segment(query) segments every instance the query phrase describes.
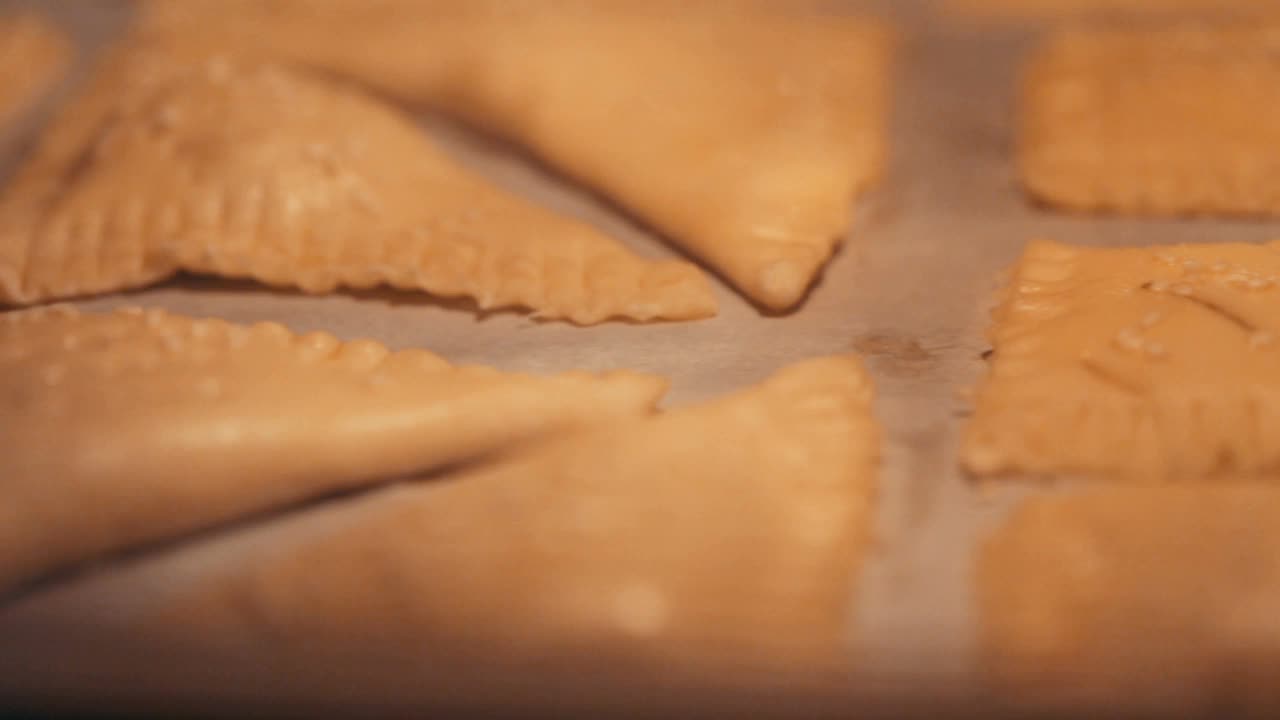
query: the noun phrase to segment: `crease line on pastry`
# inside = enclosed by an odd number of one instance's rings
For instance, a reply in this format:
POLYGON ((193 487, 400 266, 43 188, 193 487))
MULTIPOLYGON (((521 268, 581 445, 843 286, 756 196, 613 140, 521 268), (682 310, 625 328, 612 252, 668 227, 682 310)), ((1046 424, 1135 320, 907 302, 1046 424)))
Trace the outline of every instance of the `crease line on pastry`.
POLYGON ((1080 356, 1079 361, 1082 367, 1093 377, 1109 386, 1134 396, 1141 397, 1148 395, 1151 388, 1150 383, 1143 380, 1138 374, 1125 372, 1114 363, 1108 362, 1095 353, 1085 353, 1080 356))
POLYGON ((1256 332, 1261 329, 1244 317, 1226 308, 1220 303, 1204 297, 1199 293, 1199 288, 1189 283, 1176 283, 1166 292, 1159 289, 1151 281, 1141 286, 1141 289, 1162 295, 1166 295, 1192 303, 1207 310, 1240 329, 1249 332, 1256 332), (1179 285, 1185 286, 1179 289, 1179 285))

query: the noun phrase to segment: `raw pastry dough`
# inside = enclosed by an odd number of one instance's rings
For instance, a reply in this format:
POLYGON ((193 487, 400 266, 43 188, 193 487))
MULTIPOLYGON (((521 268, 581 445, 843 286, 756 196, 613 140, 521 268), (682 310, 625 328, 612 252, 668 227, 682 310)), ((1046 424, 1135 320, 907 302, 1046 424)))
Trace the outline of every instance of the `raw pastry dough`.
MULTIPOLYGON (((68 612, 94 626, 172 638, 181 645, 271 657, 278 653, 323 651, 408 653, 411 663, 433 657, 452 665, 475 657, 486 663, 607 659, 667 670, 813 672, 844 657, 849 592, 869 537, 880 433, 871 417, 872 391, 859 361, 829 357, 786 368, 764 384, 707 404, 559 438, 468 473, 382 490, 128 565, 31 600, 34 612, 68 612)), ((21 607, 6 622, 22 621, 21 607)))
POLYGON ((1242 475, 1274 477, 1280 469, 1280 245, 1210 244, 1096 250, 1042 241, 1029 245, 998 305, 989 339, 994 349, 989 376, 979 390, 963 451, 964 465, 976 474, 1069 474, 1154 480, 1215 478, 1242 475))
POLYGON ((590 227, 501 192, 448 160, 410 121, 359 92, 274 65, 216 55, 188 63, 153 48, 124 50, 52 129, 0 205, 0 302, 25 303, 146 285, 182 270, 258 280, 315 293, 380 285, 474 299, 481 308, 525 307, 543 316, 590 325, 616 316, 639 320, 700 318, 715 313, 715 300, 706 277, 690 263, 645 261, 590 227))
POLYGON ((243 328, 216 320, 194 320, 151 309, 83 316, 70 307, 56 306, 0 315, 0 594, 23 581, 76 562, 349 487, 440 468, 523 440, 575 425, 650 411, 666 386, 660 378, 630 373, 595 376, 576 374, 539 378, 480 368, 457 368, 423 350, 392 353, 369 340, 343 343, 323 332, 297 337, 273 322, 243 328))
POLYGON ((0 68, 6 69, 0 76, 0 131, 23 112, 58 80, 68 68, 73 52, 70 42, 63 32, 41 15, 34 13, 15 13, 0 16, 0 68))
POLYGON ((1072 29, 1055 34, 1035 56, 1025 77, 1020 112, 1019 163, 1024 183, 1034 196, 1053 206, 1068 209, 1162 215, 1207 214, 1280 214, 1280 95, 1280 24, 1246 27, 1216 28, 1190 25, 1166 29, 1130 30, 1072 29))
POLYGON ((1232 701, 1234 708, 1267 699, 1273 711, 1280 698, 1275 689, 1280 663, 1280 496, 1273 488, 1240 486, 1225 488, 1122 488, 1030 500, 986 545, 982 554, 979 578, 986 668, 993 683, 1046 697, 1114 693, 1131 702, 1139 692, 1151 700, 1186 691, 1232 701))
POLYGON ((760 3, 582 2, 538 3, 486 0, 465 3, 357 0, 270 2, 240 0, 231 11, 226 2, 152 2, 145 29, 173 36, 182 44, 252 42, 273 53, 358 78, 397 95, 442 107, 526 146, 549 163, 601 191, 713 267, 751 299, 776 311, 799 304, 849 227, 852 201, 876 179, 884 162, 890 44, 887 28, 864 19, 760 3))

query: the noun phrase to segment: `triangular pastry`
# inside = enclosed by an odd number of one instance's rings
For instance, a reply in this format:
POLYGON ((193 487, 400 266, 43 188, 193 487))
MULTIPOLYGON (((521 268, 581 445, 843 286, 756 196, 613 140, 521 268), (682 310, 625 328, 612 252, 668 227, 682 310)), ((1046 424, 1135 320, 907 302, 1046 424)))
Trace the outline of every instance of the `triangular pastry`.
MULTIPOLYGON (((408 652, 419 659, 549 662, 605 656, 616 660, 660 663, 663 669, 721 671, 732 668, 811 671, 843 656, 851 590, 869 536, 880 434, 871 416, 871 388, 859 362, 850 358, 827 358, 791 366, 759 386, 714 402, 551 440, 470 472, 375 492, 119 567, 31 600, 29 610, 138 636, 165 637, 189 647, 251 653, 254 658, 323 650, 408 652)), ((32 619, 19 607, 5 621, 32 619)))
POLYGON ((392 352, 371 341, 340 342, 326 332, 296 336, 273 322, 244 327, 217 320, 195 320, 152 309, 86 315, 62 305, 0 315, 0 592, 41 574, 87 559, 341 489, 451 465, 530 438, 579 424, 650 412, 666 385, 660 378, 625 372, 599 376, 575 373, 541 378, 475 367, 455 367, 425 351, 392 352))
POLYGON ((751 299, 776 311, 799 303, 849 227, 853 199, 879 175, 885 152, 889 34, 877 23, 836 14, 770 7, 767 3, 537 3, 491 0, 470 3, 342 0, 331 2, 240 0, 232 11, 225 3, 152 3, 142 28, 190 43, 238 42, 356 78, 397 95, 446 109, 530 148, 545 161, 602 192, 714 268, 751 299), (337 32, 348 40, 331 42, 337 32))
POLYGON ((352 88, 267 63, 215 55, 185 62, 153 49, 118 56, 51 130, 0 204, 0 302, 21 303, 142 286, 182 270, 238 277, 315 292, 386 285, 449 297, 472 297, 481 308, 528 307, 541 316, 588 324, 616 317, 639 320, 699 318, 714 314, 716 304, 705 276, 688 262, 642 260, 585 223, 565 218, 495 188, 451 161, 407 118, 352 88))

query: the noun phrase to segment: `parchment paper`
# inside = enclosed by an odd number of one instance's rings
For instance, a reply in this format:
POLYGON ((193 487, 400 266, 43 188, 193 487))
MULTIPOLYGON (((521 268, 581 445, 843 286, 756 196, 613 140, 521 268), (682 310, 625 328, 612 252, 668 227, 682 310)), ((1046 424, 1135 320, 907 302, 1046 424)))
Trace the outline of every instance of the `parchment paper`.
MULTIPOLYGON (((481 317, 463 304, 437 302, 409 293, 371 292, 314 298, 219 280, 184 279, 149 290, 81 303, 92 310, 142 304, 238 321, 277 320, 298 331, 325 329, 343 338, 371 337, 394 347, 425 347, 457 362, 536 372, 624 367, 660 373, 674 380, 668 406, 676 406, 740 388, 793 361, 823 354, 861 352, 867 359, 878 390, 878 415, 888 437, 877 523, 878 543, 849 602, 850 638, 863 658, 859 672, 838 687, 741 688, 717 697, 719 709, 811 716, 861 702, 862 715, 880 709, 978 708, 991 715, 1003 707, 978 692, 975 658, 977 621, 970 580, 974 552, 983 537, 1022 494, 1047 490, 1013 485, 978 487, 957 470, 955 447, 966 404, 957 395, 980 377, 987 310, 1001 272, 1035 236, 1102 245, 1214 241, 1261 241, 1280 237, 1280 222, 1164 221, 1071 217, 1036 208, 1020 193, 1011 163, 1013 99, 1018 65, 1039 29, 1030 25, 968 26, 929 16, 924 2, 881 3, 902 20, 904 41, 897 58, 891 170, 879 189, 863 202, 846 244, 799 313, 766 318, 721 284, 721 315, 710 321, 649 326, 614 324, 586 329, 534 322, 515 312, 481 317)), ((646 678, 634 678, 629 691, 575 677, 452 676, 445 667, 430 672, 328 667, 291 684, 242 672, 174 663, 89 641, 94 618, 144 608, 148 587, 119 582, 101 596, 65 595, 81 578, 56 580, 0 612, 0 671, 0 691, 44 699, 186 703, 192 696, 249 699, 278 695, 292 702, 361 710, 405 705, 579 708, 594 702, 616 713, 640 707, 685 712, 708 695, 642 693, 646 678)), ((669 256, 675 253, 637 223, 507 148, 435 118, 423 122, 463 160, 506 187, 594 223, 646 255, 669 256)), ((117 27, 126 7, 119 3, 48 3, 92 47, 117 27)), ((15 150, 37 122, 35 118, 0 147, 15 150)), ((175 574, 199 574, 201 567, 181 567, 175 574)))

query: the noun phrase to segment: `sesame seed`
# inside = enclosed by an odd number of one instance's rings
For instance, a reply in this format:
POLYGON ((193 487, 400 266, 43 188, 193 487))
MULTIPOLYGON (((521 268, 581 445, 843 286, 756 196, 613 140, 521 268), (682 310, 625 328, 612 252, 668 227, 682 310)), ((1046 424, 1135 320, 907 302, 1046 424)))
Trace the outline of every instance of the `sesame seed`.
POLYGON ((1262 290, 1270 288, 1273 284, 1269 281, 1258 277, 1255 277, 1248 282, 1248 288, 1251 290, 1262 290))
POLYGON ((1191 285, 1184 283, 1177 283, 1170 288, 1171 292, 1178 296, 1187 297, 1192 295, 1194 291, 1193 287, 1191 285))
POLYGON ((1252 349, 1259 349, 1272 346, 1276 343, 1276 338, 1275 334, 1269 331, 1264 330, 1252 333, 1249 339, 1249 344, 1252 349))
POLYGON ((1151 311, 1144 316, 1141 321, 1142 328, 1152 328, 1163 320, 1165 316, 1161 311, 1151 311))
POLYGON ((1139 332, 1132 328, 1125 328, 1116 333, 1115 340, 1116 345, 1122 349, 1129 350, 1140 350, 1143 346, 1143 340, 1139 332))
POLYGON ((1162 359, 1168 357, 1168 350, 1163 344, 1156 342, 1148 342, 1144 345, 1143 349, 1147 357, 1155 359, 1162 359))
POLYGON ((1167 281, 1161 280, 1151 281, 1148 287, 1152 292, 1162 293, 1169 290, 1170 285, 1167 281))

